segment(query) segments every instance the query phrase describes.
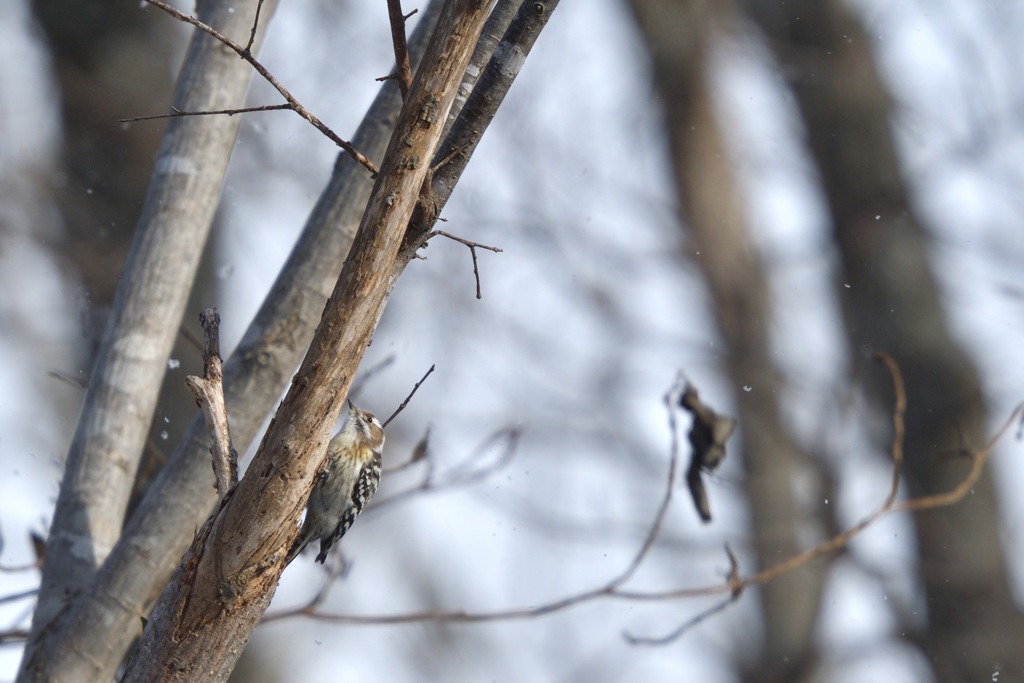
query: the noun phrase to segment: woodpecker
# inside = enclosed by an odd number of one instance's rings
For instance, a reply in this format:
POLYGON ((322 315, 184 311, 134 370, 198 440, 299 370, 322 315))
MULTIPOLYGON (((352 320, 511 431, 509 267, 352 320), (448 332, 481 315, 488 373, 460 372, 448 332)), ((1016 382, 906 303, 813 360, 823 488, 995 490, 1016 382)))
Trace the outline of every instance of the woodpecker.
POLYGON ((382 425, 374 415, 367 411, 359 410, 349 400, 349 414, 343 427, 329 443, 327 459, 311 491, 304 523, 287 557, 288 564, 313 540, 320 538, 320 551, 315 560, 323 564, 331 547, 345 534, 377 489, 382 467, 382 449, 385 438, 382 425))

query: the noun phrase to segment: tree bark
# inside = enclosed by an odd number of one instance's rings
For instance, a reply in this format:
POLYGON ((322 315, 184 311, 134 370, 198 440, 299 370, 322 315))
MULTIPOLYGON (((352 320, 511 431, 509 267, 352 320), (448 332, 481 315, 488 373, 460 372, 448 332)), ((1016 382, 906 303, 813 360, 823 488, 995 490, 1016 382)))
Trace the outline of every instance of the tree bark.
MULTIPOLYGON (((91 377, 78 427, 70 449, 51 528, 39 599, 20 680, 31 680, 42 672, 46 662, 37 644, 55 617, 86 585, 120 535, 128 499, 166 365, 214 212, 238 127, 237 117, 190 117, 171 120, 167 128, 131 250, 91 377)), ((207 36, 194 36, 173 102, 182 110, 208 110, 242 106, 250 75, 249 68, 207 36)), ((213 1, 203 4, 204 18, 232 34, 248 35, 256 3, 242 4, 213 1)), ((275 2, 264 5, 265 17, 269 18, 275 2)))
POLYGON ((323 459, 330 432, 341 413, 353 377, 381 313, 391 286, 392 268, 451 105, 486 16, 486 4, 475 0, 449 0, 402 110, 356 238, 307 355, 246 474, 230 498, 198 536, 158 604, 125 680, 225 680, 273 595, 315 473, 323 459))
MULTIPOLYGON (((38 655, 25 654, 46 663, 41 676, 86 680, 111 680, 128 647, 140 632, 141 618, 146 617, 196 533, 217 502, 203 417, 198 412, 166 465, 135 512, 107 560, 80 594, 60 615, 37 645, 38 655), (88 659, 75 654, 88 651, 88 659)), ((373 185, 367 170, 341 151, 331 179, 309 217, 301 237, 241 342, 224 366, 224 388, 233 440, 239 450, 247 448, 304 354, 349 249, 373 185)), ((402 104, 396 84, 386 81, 353 139, 353 144, 376 163, 382 158, 402 104)), ((409 40, 409 50, 414 69, 418 65, 444 0, 432 0, 409 40)))

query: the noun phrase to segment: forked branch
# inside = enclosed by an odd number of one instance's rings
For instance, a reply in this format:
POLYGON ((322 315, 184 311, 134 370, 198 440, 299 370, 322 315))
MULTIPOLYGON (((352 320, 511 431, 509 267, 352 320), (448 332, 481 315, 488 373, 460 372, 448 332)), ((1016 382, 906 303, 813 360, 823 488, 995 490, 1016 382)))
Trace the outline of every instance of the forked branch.
POLYGON ((406 21, 410 15, 403 14, 401 0, 388 0, 388 11, 396 62, 396 71, 394 76, 397 80, 403 99, 405 98, 412 83, 412 74, 407 45, 405 26, 406 21))
POLYGON ((906 405, 905 387, 898 366, 890 356, 879 350, 874 357, 889 370, 894 385, 895 399, 892 415, 894 433, 891 449, 893 465, 891 485, 885 500, 880 507, 848 530, 808 550, 753 575, 742 577, 736 560, 728 546, 725 551, 730 563, 730 570, 725 582, 699 587, 657 591, 626 590, 621 587, 632 578, 655 544, 672 501, 680 459, 676 409, 684 384, 681 378, 665 396, 671 439, 669 463, 666 475, 665 491, 645 539, 625 569, 601 586, 536 606, 493 611, 436 610, 392 615, 358 615, 318 611, 319 602, 267 616, 264 621, 300 616, 342 624, 363 625, 401 624, 434 621, 453 623, 476 623, 536 618, 603 598, 612 598, 633 601, 659 601, 729 594, 724 601, 698 614, 664 637, 640 637, 625 633, 624 638, 630 643, 640 645, 664 645, 677 639, 690 629, 737 600, 745 588, 765 583, 816 559, 841 549, 884 516, 901 511, 917 511, 956 504, 965 497, 976 483, 993 449, 1011 427, 1024 419, 1024 403, 1018 405, 998 432, 981 449, 971 453, 972 467, 965 477, 952 491, 897 503, 903 460, 904 416, 906 405))
POLYGON ((497 253, 504 252, 501 248, 491 246, 465 239, 444 231, 438 230, 434 230, 428 235, 427 239, 437 235, 441 235, 468 247, 470 251, 473 265, 473 270, 476 286, 476 299, 482 299, 479 273, 476 250, 478 248, 485 249, 497 253))
POLYGON ((218 493, 222 500, 238 483, 237 453, 231 443, 223 387, 222 364, 219 343, 219 316, 215 308, 208 308, 199 317, 204 330, 203 358, 204 362, 204 374, 202 378, 191 376, 186 377, 186 384, 196 400, 204 415, 211 444, 210 448, 218 493))
MULTIPOLYGON (((351 143, 341 138, 296 100, 291 94, 251 53, 251 48, 258 23, 259 8, 253 24, 252 31, 248 44, 243 47, 207 24, 192 16, 179 11, 161 0, 144 0, 148 3, 162 10, 177 20, 187 23, 205 32, 232 50, 248 63, 273 87, 281 94, 288 103, 286 108, 296 112, 327 137, 375 175, 380 171, 375 164, 358 151, 351 143)), ((172 116, 196 115, 210 113, 208 112, 177 112, 172 116)))

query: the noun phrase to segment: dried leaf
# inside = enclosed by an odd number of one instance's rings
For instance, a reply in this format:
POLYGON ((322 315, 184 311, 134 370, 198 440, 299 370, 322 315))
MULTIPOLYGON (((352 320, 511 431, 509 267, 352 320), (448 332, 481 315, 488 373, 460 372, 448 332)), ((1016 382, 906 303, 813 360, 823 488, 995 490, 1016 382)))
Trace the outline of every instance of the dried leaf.
POLYGON ((696 508, 703 521, 708 523, 711 519, 710 508, 701 476, 702 472, 710 472, 719 466, 726 454, 725 446, 728 439, 736 429, 737 422, 734 418, 720 415, 700 401, 697 391, 691 384, 687 384, 678 404, 693 415, 693 422, 688 437, 692 448, 691 461, 687 473, 687 483, 696 508))

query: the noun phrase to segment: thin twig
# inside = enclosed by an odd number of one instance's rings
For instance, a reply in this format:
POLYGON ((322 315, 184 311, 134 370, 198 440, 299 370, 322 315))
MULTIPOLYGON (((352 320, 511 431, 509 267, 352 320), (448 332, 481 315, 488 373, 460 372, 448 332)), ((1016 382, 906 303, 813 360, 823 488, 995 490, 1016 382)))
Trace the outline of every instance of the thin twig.
POLYGON ((69 385, 84 391, 88 388, 88 379, 80 379, 58 370, 48 370, 48 375, 69 385))
POLYGON ((673 386, 664 396, 670 434, 670 457, 669 468, 666 480, 666 489, 647 536, 634 557, 631 563, 621 575, 609 582, 608 587, 614 590, 629 580, 635 573, 653 546, 660 531, 673 498, 680 454, 676 413, 676 407, 679 395, 686 383, 681 374, 673 386))
MULTIPOLYGON (((686 633, 707 619, 723 611, 730 605, 737 601, 742 593, 742 586, 733 590, 730 596, 702 612, 689 619, 667 635, 660 637, 651 637, 635 636, 627 631, 622 633, 625 641, 632 645, 655 646, 668 645, 682 637, 686 633)), ((730 570, 728 576, 728 581, 739 580, 739 567, 738 562, 730 547, 726 543, 725 551, 730 562, 730 570)))
POLYGON ((428 235, 427 239, 437 235, 441 235, 467 246, 470 250, 472 259, 474 276, 476 283, 476 299, 482 298, 476 252, 476 248, 486 249, 498 253, 504 252, 501 248, 491 246, 480 243, 467 240, 441 230, 434 230, 428 235))
MULTIPOLYGON (((447 612, 440 611, 377 617, 318 613, 308 605, 265 616, 264 622, 302 615, 313 618, 352 624, 383 624, 406 623, 421 621, 480 622, 531 618, 558 611, 593 599, 614 595, 620 586, 631 578, 652 547, 659 533, 672 499, 679 458, 679 445, 675 415, 675 403, 684 383, 681 375, 664 398, 669 417, 671 436, 670 461, 665 492, 647 536, 630 563, 620 574, 614 577, 603 586, 537 607, 526 608, 487 613, 447 612)), ((388 504, 406 498, 416 492, 434 489, 437 485, 428 480, 414 489, 393 495, 380 504, 388 504)), ((518 441, 519 430, 515 429, 508 433, 513 444, 518 441)), ((457 482, 463 483, 479 477, 470 475, 457 482)))
MULTIPOLYGON (((898 491, 900 470, 902 466, 903 416, 906 404, 906 396, 898 366, 890 357, 878 351, 875 357, 886 366, 892 376, 896 398, 893 411, 894 436, 892 447, 894 473, 893 484, 883 505, 859 523, 845 532, 809 550, 750 577, 741 578, 734 556, 727 547, 726 552, 730 559, 731 569, 726 582, 695 588, 645 592, 620 589, 625 577, 629 579, 649 550, 660 526, 671 492, 670 485, 645 541, 625 571, 602 586, 537 606, 488 612, 447 611, 439 610, 390 615, 360 615, 324 613, 302 607, 267 616, 264 621, 300 616, 336 623, 356 625, 384 625, 418 623, 429 621, 452 623, 476 623, 536 618, 601 598, 610 598, 634 601, 661 601, 672 599, 702 597, 729 592, 730 598, 685 623, 675 638, 736 600, 745 588, 767 582, 804 564, 841 548, 883 516, 900 511, 917 511, 955 504, 967 495, 979 477, 984 465, 996 444, 1015 423, 1024 420, 1024 403, 1017 406, 1003 425, 982 449, 972 453, 972 469, 961 483, 950 492, 897 503, 893 502, 898 491)), ((673 426, 670 471, 674 480, 678 457, 678 439, 673 426)), ((659 640, 670 642, 672 634, 662 639, 635 639, 642 644, 658 644, 659 640)), ((674 425, 675 417, 670 411, 670 424, 674 425)))
POLYGON ((884 352, 876 350, 873 355, 874 359, 882 363, 887 368, 893 383, 895 399, 892 418, 894 434, 891 449, 891 456, 893 464, 892 480, 889 495, 882 507, 887 508, 892 506, 898 494, 903 465, 903 446, 905 438, 905 429, 904 418, 906 410, 906 396, 905 387, 901 373, 894 359, 884 352))
POLYGON ((403 13, 400 0, 387 0, 388 10, 396 62, 396 70, 395 74, 403 100, 406 96, 412 83, 412 77, 410 61, 407 46, 405 26, 406 17, 403 13))
POLYGON ((487 478, 510 463, 515 454, 522 431, 515 427, 507 427, 495 432, 462 462, 449 470, 443 478, 434 478, 434 468, 430 459, 426 459, 427 467, 419 484, 391 495, 374 503, 367 511, 374 510, 400 502, 420 493, 443 491, 472 484, 487 478), (505 446, 501 454, 494 462, 481 466, 476 462, 487 453, 491 445, 503 440, 505 441, 505 446))
POLYGON ((235 109, 230 109, 194 112, 190 111, 183 111, 171 106, 172 113, 168 114, 154 115, 135 117, 117 120, 120 123, 126 123, 151 120, 190 116, 225 115, 232 116, 238 114, 256 112, 288 110, 294 110, 291 104, 281 104, 277 105, 268 105, 235 109))
POLYGON ((401 464, 384 469, 383 474, 390 476, 402 471, 429 457, 429 441, 431 428, 428 426, 425 431, 423 436, 414 447, 408 460, 401 464))
POLYGON ((21 629, 14 629, 12 630, 0 632, 0 644, 15 642, 23 642, 27 640, 29 634, 27 630, 21 629))
POLYGON ((414 386, 410 393, 388 419, 383 423, 382 427, 386 428, 397 415, 405 409, 414 395, 427 378, 435 369, 435 364, 432 364, 431 366, 425 374, 414 386))
POLYGON ((263 3, 264 0, 258 0, 256 11, 251 29, 250 36, 245 48, 245 52, 251 53, 251 49, 254 43, 258 26, 263 3))
POLYGON ((38 588, 33 588, 24 591, 3 596, 0 596, 0 604, 16 601, 36 596, 39 590, 38 588))
POLYGON ((283 96, 292 109, 320 131, 376 176, 379 171, 375 164, 353 147, 351 143, 342 139, 297 101, 291 94, 252 54, 250 50, 252 39, 247 47, 242 47, 218 31, 194 17, 181 12, 160 0, 144 0, 148 3, 159 8, 178 20, 191 25, 205 32, 234 51, 254 68, 259 74, 283 96))

